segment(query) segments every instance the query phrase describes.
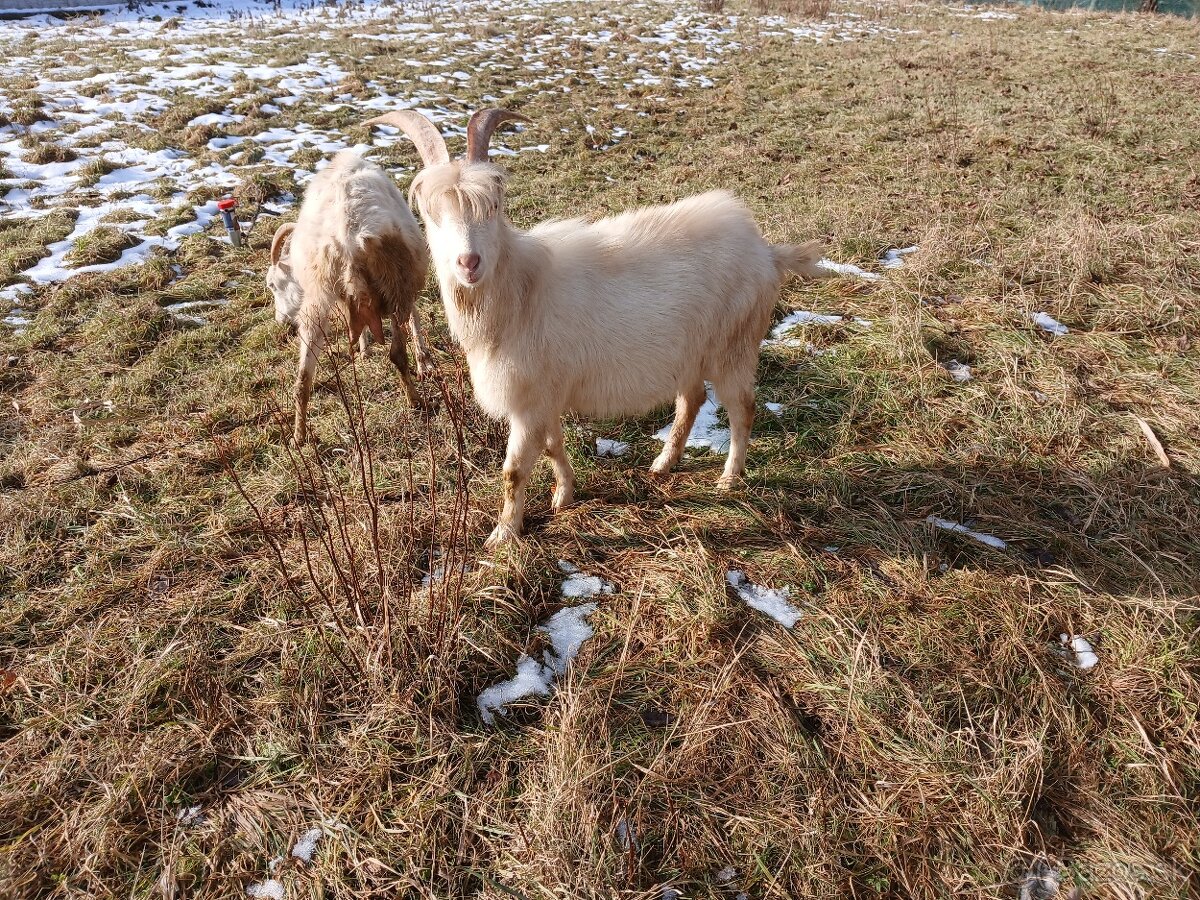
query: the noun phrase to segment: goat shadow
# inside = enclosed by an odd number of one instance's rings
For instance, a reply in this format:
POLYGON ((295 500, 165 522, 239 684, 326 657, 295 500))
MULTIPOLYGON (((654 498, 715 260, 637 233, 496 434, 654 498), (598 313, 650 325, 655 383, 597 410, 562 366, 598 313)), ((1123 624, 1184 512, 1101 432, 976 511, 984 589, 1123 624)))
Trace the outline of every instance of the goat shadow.
MULTIPOLYGON (((751 447, 746 483, 740 491, 722 495, 712 490, 725 457, 709 453, 693 454, 664 484, 653 483, 645 474, 650 455, 636 452, 618 461, 622 467, 637 467, 637 473, 618 473, 606 465, 590 472, 578 485, 577 501, 600 501, 592 507, 599 516, 611 505, 633 505, 639 515, 656 519, 655 528, 664 536, 686 532, 714 551, 768 550, 793 542, 821 552, 827 547, 877 560, 906 556, 952 567, 963 563, 1005 575, 1057 567, 1087 590, 1123 595, 1144 594, 1175 599, 1195 599, 1200 581, 1200 478, 1187 471, 1118 461, 1101 470, 1041 464, 1024 465, 991 459, 920 466, 895 465, 865 454, 848 469, 825 466, 817 454, 801 469, 773 470, 751 447), (991 548, 964 534, 937 527, 928 520, 932 516, 1005 541, 1005 549, 991 548), (710 508, 725 504, 738 515, 673 518, 667 508, 710 508), (712 474, 711 484, 694 476, 712 474)), ((535 531, 546 522, 545 511, 535 502, 527 528, 535 531)), ((788 431, 782 439, 800 451, 798 435, 788 431)), ((591 532, 584 519, 573 525, 591 532)))

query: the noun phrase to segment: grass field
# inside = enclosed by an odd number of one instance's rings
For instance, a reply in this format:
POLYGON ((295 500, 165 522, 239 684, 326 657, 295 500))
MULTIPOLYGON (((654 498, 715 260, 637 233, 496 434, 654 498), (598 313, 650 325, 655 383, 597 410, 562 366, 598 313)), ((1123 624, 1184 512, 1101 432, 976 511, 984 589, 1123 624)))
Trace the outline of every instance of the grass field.
MULTIPOLYGON (((768 15, 715 2, 703 10, 671 3, 355 7, 255 17, 0 26, 7 73, 1 89, 0 294, 16 306, 0 335, 0 896, 29 897, 832 898, 1052 897, 1181 898, 1199 896, 1200 520, 1200 131, 1198 26, 1187 20, 891 3, 796 4, 768 15), (536 120, 525 132, 504 134, 513 221, 607 213, 725 185, 749 201, 770 240, 822 239, 831 259, 883 275, 788 284, 777 307, 845 317, 803 325, 762 352, 759 413, 743 490, 716 492, 722 457, 697 449, 661 484, 646 475, 669 410, 634 421, 569 424, 568 445, 580 479, 575 506, 551 518, 549 467, 536 471, 524 541, 494 556, 481 550, 498 508, 505 427, 481 417, 432 284, 423 308, 440 370, 421 390, 440 403, 428 416, 409 410, 385 353, 351 364, 343 351, 322 360, 304 453, 286 445, 296 345, 274 322, 263 276, 270 237, 330 150, 372 141, 361 120, 415 99, 457 134, 475 106, 501 101, 536 120), (524 700, 487 725, 476 696, 551 652, 539 624, 580 600, 564 597, 561 559, 611 583, 586 621, 593 632, 551 695, 524 700), (729 569, 788 594, 801 616, 790 629, 747 606, 726 582, 729 569), (210 201, 232 190, 256 220, 243 250, 229 247, 210 201), (1085 638, 1099 659, 1090 669, 1058 637, 1085 638), (627 441, 625 457, 597 458, 595 437, 627 441), (899 268, 880 266, 885 250, 915 246, 899 268), (315 827, 311 863, 290 852, 315 827), (1068 328, 1057 337, 1032 319, 1042 312, 1068 328), (989 545, 929 516, 996 538, 989 545)), ((371 152, 406 184, 417 157, 407 143, 378 134, 371 152)))

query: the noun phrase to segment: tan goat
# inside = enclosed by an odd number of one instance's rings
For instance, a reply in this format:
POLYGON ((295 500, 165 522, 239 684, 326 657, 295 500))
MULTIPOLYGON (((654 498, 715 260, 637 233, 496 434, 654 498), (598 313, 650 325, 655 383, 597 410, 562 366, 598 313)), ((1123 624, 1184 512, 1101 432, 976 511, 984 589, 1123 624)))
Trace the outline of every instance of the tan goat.
POLYGON ((416 375, 421 378, 431 366, 431 358, 420 332, 416 301, 426 279, 429 257, 418 224, 399 190, 385 171, 351 152, 343 151, 310 181, 296 224, 284 224, 274 236, 266 279, 274 297, 277 322, 297 325, 300 353, 295 389, 295 443, 304 444, 307 434, 307 410, 317 361, 327 341, 333 313, 337 311, 349 326, 351 343, 365 353, 369 345, 368 332, 382 343, 384 317, 391 318, 390 358, 399 370, 409 402, 416 406, 420 401, 409 366, 405 328, 411 331, 416 350, 416 375))

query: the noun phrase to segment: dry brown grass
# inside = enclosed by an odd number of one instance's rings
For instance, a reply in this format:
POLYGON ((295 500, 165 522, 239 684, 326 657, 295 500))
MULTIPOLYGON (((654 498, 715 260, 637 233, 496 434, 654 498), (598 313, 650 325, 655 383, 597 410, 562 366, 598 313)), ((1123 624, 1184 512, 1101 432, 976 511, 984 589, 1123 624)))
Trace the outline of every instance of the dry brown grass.
MULTIPOLYGON (((434 302, 425 306, 441 355, 437 415, 410 412, 382 354, 350 366, 340 352, 323 361, 310 417, 315 446, 299 455, 283 443, 296 348, 273 323, 261 278, 271 226, 260 221, 243 252, 197 234, 172 256, 39 291, 28 333, 0 338, 0 392, 11 415, 0 420, 0 893, 15 897, 242 897, 312 824, 328 823, 313 864, 281 863, 287 897, 661 898, 667 885, 695 898, 1018 896, 1028 872, 1050 872, 1086 897, 1192 898, 1200 892, 1198 570, 1198 204, 1178 161, 1200 126, 1191 94, 1198 63, 1152 51, 1195 41, 1194 23, 1023 11, 1016 21, 985 22, 923 7, 867 11, 898 32, 854 42, 801 43, 744 28, 744 52, 723 64, 707 93, 614 87, 603 125, 632 135, 602 154, 578 139, 596 99, 588 89, 524 102, 553 151, 512 158, 512 215, 522 226, 550 215, 593 214, 724 185, 748 197, 773 240, 822 237, 835 258, 871 265, 885 248, 918 243, 922 250, 876 285, 845 279, 787 288, 779 306, 861 315, 874 326, 806 327, 798 337, 831 354, 777 347, 764 352, 759 399, 784 403, 783 419, 759 418, 746 490, 731 497, 713 491, 719 461, 696 452, 665 485, 645 477, 661 416, 593 427, 634 444, 624 460, 595 460, 588 431, 574 422, 567 442, 580 475, 579 503, 559 517, 548 516, 549 472, 534 475, 527 541, 493 558, 479 551, 496 513, 504 430, 479 415, 434 302), (561 606, 559 558, 616 583, 591 620, 596 632, 553 697, 524 703, 495 729, 481 723, 474 698, 542 648, 536 625, 561 606), (767 585, 790 585, 805 615, 790 632, 745 608, 723 582, 730 566, 767 585), (930 514, 969 522, 1010 542, 999 552, 924 524, 930 514), (1060 632, 1087 635, 1101 660, 1081 672, 1057 651, 1060 632), (199 327, 168 316, 164 303, 221 299, 199 327), (419 582, 436 550, 453 576, 425 592, 419 582), (1072 328, 1053 340, 1028 321, 1044 310, 1072 328), (1163 470, 1134 417, 1152 425, 1173 465, 1163 470), (970 361, 974 380, 955 385, 938 362, 970 361), (1093 102, 1097 71, 1113 88, 1093 102)), ((501 70, 463 88, 470 102, 509 83, 501 70)), ((357 75, 364 83, 395 74, 394 56, 357 75)), ((345 64, 361 47, 317 42, 345 64)), ((280 186, 248 181, 247 202, 280 186)), ((196 111, 175 115, 173 141, 196 111)))

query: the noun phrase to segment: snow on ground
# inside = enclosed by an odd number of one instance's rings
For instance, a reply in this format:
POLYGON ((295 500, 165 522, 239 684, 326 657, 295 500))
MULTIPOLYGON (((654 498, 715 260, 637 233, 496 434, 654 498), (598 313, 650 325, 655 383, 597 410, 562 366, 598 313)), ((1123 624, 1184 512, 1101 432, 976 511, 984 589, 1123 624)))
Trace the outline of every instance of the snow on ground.
POLYGON ((804 310, 799 310, 791 313, 773 327, 769 337, 762 342, 763 347, 779 345, 791 347, 804 346, 808 349, 812 345, 787 336, 796 328, 803 325, 831 325, 849 321, 860 327, 871 327, 873 322, 859 318, 848 319, 844 316, 835 314, 822 314, 804 310))
MULTIPOLYGON (((713 386, 705 381, 706 398, 697 415, 687 441, 687 448, 706 449, 714 453, 727 453, 731 442, 731 435, 729 429, 720 425, 717 413, 720 408, 713 386)), ((654 434, 654 439, 666 443, 674 424, 673 419, 654 434)), ((781 403, 767 402, 763 405, 777 417, 782 417, 784 408, 781 403)))
POLYGON ((1081 670, 1089 670, 1099 663, 1099 658, 1092 645, 1086 638, 1077 635, 1073 636, 1064 633, 1059 636, 1060 642, 1074 665, 1081 670))
POLYGON ((760 586, 750 581, 744 573, 738 570, 728 570, 727 581, 744 603, 768 616, 790 630, 802 616, 803 612, 789 602, 789 588, 776 589, 760 586))
POLYGON ((322 829, 318 827, 314 827, 309 829, 293 847, 290 855, 310 864, 318 842, 323 834, 322 829))
POLYGON ((960 362, 956 360, 950 360, 942 365, 955 381, 960 382, 965 382, 971 380, 972 376, 971 366, 960 362))
POLYGON ((1059 322, 1044 312, 1038 312, 1029 315, 1031 319, 1038 327, 1056 337, 1066 335, 1069 331, 1068 327, 1059 322))
POLYGON ((1001 550, 1007 549, 1007 542, 999 538, 989 534, 974 531, 961 524, 931 515, 926 518, 926 522, 938 528, 960 534, 994 549, 1001 550))
MULTIPOLYGON (((489 725, 495 724, 495 714, 506 715, 505 707, 519 700, 534 696, 549 696, 556 679, 564 674, 584 643, 595 634, 587 619, 597 608, 597 603, 585 603, 577 606, 563 607, 537 629, 546 634, 551 646, 543 652, 541 662, 524 654, 519 657, 515 677, 487 688, 478 695, 477 702, 482 720, 489 725)), ((562 595, 566 600, 600 596, 614 592, 613 585, 600 577, 584 573, 568 561, 560 560, 558 566, 567 576, 562 585, 562 595)))
MULTIPOLYGON (((255 171, 283 167, 302 185, 332 152, 349 147, 367 155, 403 141, 393 130, 379 129, 369 145, 351 142, 343 128, 330 126, 328 113, 347 108, 367 113, 414 107, 434 119, 448 136, 463 136, 469 110, 453 93, 480 69, 517 72, 522 78, 487 101, 503 105, 507 93, 568 94, 578 82, 679 90, 712 88, 711 68, 742 48, 739 16, 702 12, 692 5, 646 0, 584 17, 565 15, 549 0, 480 0, 469 8, 485 17, 502 16, 500 33, 482 35, 466 30, 467 6, 452 2, 407 6, 376 1, 332 7, 303 0, 213 0, 202 6, 177 3, 113 7, 94 18, 69 20, 38 16, 0 22, 0 52, 5 55, 6 84, 31 84, 30 89, 0 87, 0 112, 37 102, 42 120, 28 127, 13 123, 0 130, 0 215, 32 219, 61 204, 80 210, 77 228, 24 274, 34 284, 60 281, 82 271, 102 271, 141 262, 153 252, 173 252, 185 236, 211 228, 223 237, 210 192, 230 190, 255 171), (117 209, 135 209, 140 220, 116 226, 139 241, 114 262, 95 267, 75 268, 65 261, 78 239, 117 209), (356 86, 350 75, 363 42, 401 44, 409 72, 356 86), (160 118, 183 100, 209 100, 211 107, 188 118, 184 126, 206 136, 185 146, 162 146, 160 118), (357 39, 354 50, 323 50, 281 59, 282 38, 315 34, 332 47, 338 38, 357 39), (66 162, 32 163, 22 139, 58 143, 66 162), (148 227, 157 217, 183 209, 186 220, 162 234, 148 227), (577 64, 564 50, 579 44, 597 52, 577 64), (541 34, 523 31, 532 20, 541 34), (286 110, 286 122, 271 122, 286 110)), ((775 16, 755 19, 755 27, 800 40, 847 41, 892 30, 837 14, 828 21, 798 28, 775 16)), ((601 109, 587 108, 594 123, 585 126, 593 149, 604 150, 620 142, 654 139, 651 127, 642 134, 604 123, 601 109)), ((535 128, 497 136, 493 153, 500 156, 551 149, 535 128)))
MULTIPOLYGON (((687 446, 694 448, 706 448, 715 453, 728 453, 731 438, 729 429, 719 425, 717 414, 719 406, 712 384, 705 382, 706 398, 697 415, 687 441, 687 446)), ((673 424, 673 420, 653 435, 655 439, 664 443, 668 440, 673 424)))
MULTIPOLYGON (((878 281, 882 278, 881 274, 867 271, 856 265, 848 263, 839 263, 823 257, 818 263, 819 266, 840 275, 855 277, 870 281, 878 281)), ((889 269, 901 268, 904 264, 904 257, 917 251, 919 247, 915 245, 909 247, 888 249, 880 258, 879 263, 882 268, 889 269)))
MULTIPOLYGON (((445 580, 447 576, 446 554, 441 548, 434 549, 431 557, 428 562, 429 571, 422 574, 421 579, 421 587, 428 589, 445 580)), ((460 559, 456 566, 451 562, 449 571, 452 576, 456 573, 465 575, 468 571, 468 565, 466 559, 460 559)))
POLYGON ((819 266, 840 275, 856 277, 870 281, 877 281, 881 279, 881 275, 864 270, 856 265, 848 263, 840 263, 826 259, 821 259, 818 263, 819 266))
POLYGON ((193 805, 193 806, 181 808, 177 814, 177 821, 181 827, 196 827, 205 823, 205 819, 201 805, 193 805))
POLYGON ((881 257, 880 263, 883 268, 891 269, 902 267, 904 263, 903 257, 916 252, 920 248, 914 245, 906 248, 890 249, 881 257))
POLYGON ((273 878, 260 883, 251 884, 247 889, 247 896, 256 900, 284 900, 285 893, 283 885, 280 881, 273 878))
POLYGON ((637 848, 637 840, 633 829, 623 818, 617 821, 615 828, 618 840, 622 850, 627 851, 637 848))
POLYGON ((620 457, 625 455, 628 451, 630 446, 628 443, 613 439, 600 438, 596 438, 596 455, 600 457, 620 457))
POLYGON ((559 560, 558 565, 561 571, 568 576, 562 586, 562 593, 565 598, 579 598, 592 597, 604 594, 611 594, 615 589, 611 583, 597 576, 593 576, 583 573, 571 563, 565 560, 559 560))

